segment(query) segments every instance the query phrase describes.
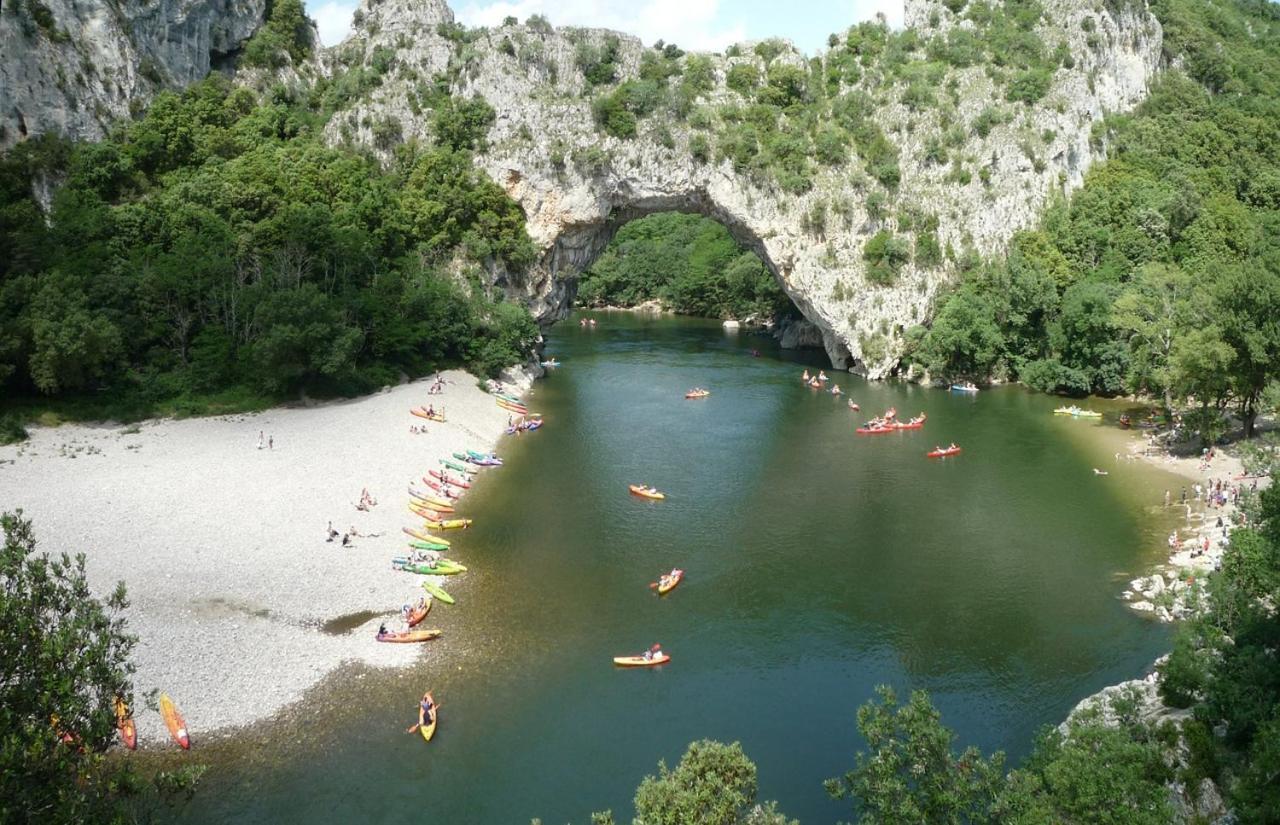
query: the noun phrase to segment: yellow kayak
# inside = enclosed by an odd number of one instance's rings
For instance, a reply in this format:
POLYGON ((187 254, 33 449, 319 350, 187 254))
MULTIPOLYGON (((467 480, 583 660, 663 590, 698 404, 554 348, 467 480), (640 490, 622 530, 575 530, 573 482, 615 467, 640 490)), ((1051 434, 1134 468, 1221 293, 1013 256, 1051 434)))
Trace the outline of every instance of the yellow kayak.
POLYGON ((454 508, 452 504, 433 497, 429 497, 413 495, 410 498, 410 506, 415 506, 444 513, 454 512, 454 508))
POLYGON ((665 500, 665 495, 654 488, 638 485, 629 485, 630 492, 639 496, 654 500, 665 500))
POLYGON ((664 664, 669 661, 671 657, 664 653, 647 658, 643 656, 622 656, 613 658, 614 664, 623 667, 649 667, 664 664))
POLYGON ((426 532, 424 529, 418 529, 406 527, 401 530, 408 535, 422 541, 449 546, 450 542, 445 539, 426 532))
POLYGON ((427 526, 432 529, 444 530, 451 529, 464 529, 468 527, 472 524, 472 519, 463 519, 451 519, 438 521, 429 519, 427 521, 427 526))
POLYGON ((419 708, 419 731, 425 741, 429 742, 433 738, 438 722, 438 717, 439 713, 438 708, 433 704, 432 718, 429 724, 425 722, 425 711, 420 701, 419 708))

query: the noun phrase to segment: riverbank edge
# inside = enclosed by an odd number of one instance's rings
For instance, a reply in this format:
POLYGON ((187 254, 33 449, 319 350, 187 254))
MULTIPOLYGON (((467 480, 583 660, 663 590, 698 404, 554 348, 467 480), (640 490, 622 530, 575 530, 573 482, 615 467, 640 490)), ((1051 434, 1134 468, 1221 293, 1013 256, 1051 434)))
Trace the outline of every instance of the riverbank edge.
MULTIPOLYGON (((1147 575, 1134 578, 1122 595, 1129 607, 1157 621, 1170 623, 1194 618, 1205 608, 1196 582, 1219 567, 1239 508, 1231 499, 1217 510, 1224 527, 1212 526, 1204 510, 1193 527, 1193 503, 1203 504, 1206 499, 1197 494, 1183 503, 1181 491, 1178 500, 1164 506, 1186 508, 1189 537, 1183 534, 1171 545, 1168 560, 1153 565, 1147 575), (1167 594, 1170 605, 1156 605, 1154 601, 1167 594), (1214 531, 1221 531, 1216 542, 1211 537, 1206 550, 1204 544, 1214 531)), ((1129 718, 1152 724, 1171 722, 1179 726, 1178 742, 1167 750, 1166 760, 1180 768, 1186 768, 1187 748, 1181 737, 1181 724, 1192 717, 1191 710, 1169 707, 1159 694, 1160 667, 1168 658, 1168 653, 1157 658, 1144 676, 1104 687, 1075 704, 1057 730, 1067 736, 1071 721, 1094 715, 1111 728, 1124 725, 1118 705, 1122 703, 1132 708, 1129 718)), ((1163 445, 1151 454, 1152 441, 1144 443, 1131 442, 1129 460, 1158 461, 1193 485, 1211 481, 1208 471, 1231 480, 1248 481, 1239 457, 1216 450, 1213 459, 1178 456, 1163 445)), ((1206 777, 1193 789, 1175 778, 1165 784, 1179 822, 1233 822, 1233 817, 1216 782, 1206 777)))
MULTIPOLYGON (((86 551, 93 591, 102 596, 123 579, 129 592, 128 631, 140 640, 134 651, 134 706, 140 749, 155 752, 174 748, 158 715, 142 699, 153 689, 173 695, 195 743, 224 740, 297 707, 312 689, 351 663, 400 671, 431 655, 430 645, 371 644, 378 621, 388 621, 405 594, 424 579, 444 583, 444 577, 413 577, 390 571, 382 550, 403 549, 408 539, 399 529, 414 517, 406 511, 402 468, 387 460, 388 447, 399 455, 425 446, 421 458, 411 459, 418 474, 460 449, 496 450, 509 416, 470 372, 448 371, 446 393, 430 398, 447 410, 447 423, 427 422, 409 416, 410 407, 428 401, 429 378, 409 381, 358 398, 278 406, 255 413, 150 419, 123 426, 117 422, 79 422, 33 428, 31 440, 0 447, 0 492, 6 510, 21 509, 35 524, 42 553, 86 551), (148 521, 131 506, 169 493, 154 465, 192 462, 186 472, 201 474, 196 460, 167 454, 175 442, 188 449, 193 441, 233 469, 234 484, 200 486, 200 503, 207 513, 189 544, 199 546, 198 533, 222 528, 216 540, 194 551, 198 555, 224 554, 196 571, 165 563, 163 550, 179 544, 161 531, 148 535, 148 521), (288 539, 255 533, 253 526, 212 516, 222 506, 245 502, 241 516, 253 513, 248 502, 268 496, 289 499, 303 493, 271 476, 263 461, 301 462, 300 447, 308 459, 329 454, 323 464, 343 488, 338 498, 318 494, 307 504, 291 504, 288 539), (350 549, 323 540, 324 519, 347 508, 359 496, 362 475, 383 505, 355 515, 338 515, 334 527, 345 533, 348 518, 360 526, 350 549), (67 509, 60 501, 88 499, 63 488, 68 464, 98 490, 101 501, 67 509), (275 589, 264 585, 283 563, 295 562, 300 554, 307 557, 303 575, 275 589), (323 630, 325 619, 376 612, 375 616, 337 635, 323 630), (405 436, 404 432, 417 424, 429 425, 429 434, 405 436), (112 524, 111 531, 94 535, 85 524, 112 524), (352 426, 385 429, 381 440, 352 426), (269 550, 287 545, 284 558, 269 550), (331 569, 311 575, 312 564, 331 569), (377 544, 377 558, 363 548, 377 544)), ((540 370, 516 366, 503 374, 503 391, 526 398, 540 370)), ((284 521, 259 511, 259 521, 284 521)), ((423 624, 438 624, 439 609, 423 624)))

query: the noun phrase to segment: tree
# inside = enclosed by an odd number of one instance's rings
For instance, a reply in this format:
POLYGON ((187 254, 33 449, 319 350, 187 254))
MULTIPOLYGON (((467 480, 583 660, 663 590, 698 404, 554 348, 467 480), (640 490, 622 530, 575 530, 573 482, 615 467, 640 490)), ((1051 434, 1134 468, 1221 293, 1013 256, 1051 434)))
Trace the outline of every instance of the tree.
POLYGON ((0 516, 5 541, 0 553, 0 725, 5 733, 0 739, 0 822, 121 822, 133 819, 142 808, 193 791, 201 770, 192 768, 175 774, 161 774, 148 786, 125 764, 105 761, 103 753, 116 734, 114 703, 118 696, 133 705, 130 654, 137 640, 128 634, 122 614, 127 604, 123 582, 102 602, 92 596, 85 574, 85 557, 37 555, 33 527, 20 511, 0 516))
POLYGON ((1117 299, 1113 307, 1113 324, 1127 336, 1132 356, 1129 385, 1135 390, 1150 389, 1163 395, 1166 410, 1173 408, 1173 390, 1178 383, 1174 373, 1173 350, 1175 340, 1185 334, 1192 315, 1189 304, 1192 293, 1192 280, 1179 268, 1162 264, 1148 264, 1138 269, 1135 277, 1117 299))
POLYGON ((1220 326, 1223 342, 1231 348, 1233 355, 1228 370, 1235 396, 1240 402, 1246 437, 1252 437, 1260 398, 1268 383, 1275 378, 1280 360, 1280 273, 1258 260, 1249 265, 1228 267, 1218 279, 1213 290, 1214 316, 1220 326))
POLYGON ((900 707, 893 689, 883 685, 876 689, 880 702, 868 701, 857 710, 858 727, 867 744, 867 751, 857 753, 855 768, 841 777, 827 780, 825 786, 832 798, 856 800, 862 823, 955 823, 992 821, 992 811, 1004 787, 1002 752, 987 759, 973 746, 957 756, 952 748, 956 735, 941 724, 940 715, 923 691, 913 692, 908 703, 900 707))
POLYGON ((971 286, 964 286, 950 297, 941 307, 918 352, 919 362, 933 374, 947 378, 966 376, 980 378, 990 375, 1001 357, 1004 346, 1004 338, 996 321, 994 309, 988 296, 971 286))
POLYGON ((727 745, 709 739, 692 742, 674 772, 660 762, 658 776, 646 776, 636 791, 635 802, 637 814, 633 825, 685 825, 692 822, 701 825, 796 825, 776 810, 774 803, 756 804, 757 769, 737 742, 727 745))

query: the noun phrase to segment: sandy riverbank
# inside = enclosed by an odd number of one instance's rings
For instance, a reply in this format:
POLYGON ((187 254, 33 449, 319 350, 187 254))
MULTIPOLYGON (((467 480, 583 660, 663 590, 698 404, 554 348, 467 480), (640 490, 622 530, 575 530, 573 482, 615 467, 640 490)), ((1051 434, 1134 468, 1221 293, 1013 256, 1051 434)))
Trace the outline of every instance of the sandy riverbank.
MULTIPOLYGON (((421 522, 408 512, 406 488, 456 450, 493 448, 509 417, 468 373, 453 371, 443 395, 427 396, 428 380, 407 384, 358 400, 216 418, 153 421, 134 427, 77 425, 32 430, 29 442, 0 448, 0 510, 22 508, 34 524, 40 551, 86 553, 91 586, 102 595, 123 579, 129 591, 128 628, 137 635, 135 688, 139 694, 155 687, 170 694, 184 715, 196 743, 216 730, 243 725, 275 713, 345 661, 397 667, 433 653, 430 646, 381 644, 372 639, 378 622, 421 593, 418 577, 393 570, 389 559, 407 549, 401 527, 421 522), (320 629, 324 622, 364 612, 377 614, 338 636, 320 629), (409 414, 410 407, 429 402, 446 409, 448 423, 427 422, 409 414), (324 540, 328 521, 342 533, 354 526, 361 535, 350 549, 324 540), (367 513, 354 509, 364 486, 380 504, 367 513), (260 431, 274 440, 272 449, 257 449, 260 431), (426 425, 427 434, 410 434, 410 425, 426 425)), ((435 605, 424 626, 447 629, 465 616, 466 575, 448 582, 460 605, 435 605)), ((151 745, 169 742, 159 715, 138 709, 139 739, 151 745)), ((450 531, 451 557, 468 564, 466 531, 450 531)), ((477 477, 482 485, 501 469, 487 469, 477 477)))

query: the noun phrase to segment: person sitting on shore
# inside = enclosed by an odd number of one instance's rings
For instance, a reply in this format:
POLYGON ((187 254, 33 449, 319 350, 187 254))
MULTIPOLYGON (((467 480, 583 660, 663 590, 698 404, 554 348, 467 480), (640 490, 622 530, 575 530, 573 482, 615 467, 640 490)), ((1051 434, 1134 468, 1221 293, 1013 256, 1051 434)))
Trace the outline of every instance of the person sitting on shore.
POLYGON ((351 543, 349 534, 343 534, 341 541, 341 545, 344 547, 349 547, 351 543))
POLYGON ((326 541, 330 543, 339 535, 337 531, 332 527, 332 521, 329 521, 327 531, 327 537, 326 541))
POLYGON ((388 631, 386 627, 385 622, 381 622, 379 626, 377 636, 382 637, 388 635, 388 631))

